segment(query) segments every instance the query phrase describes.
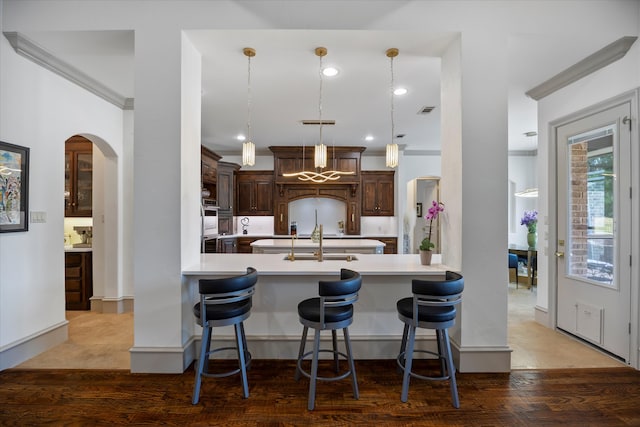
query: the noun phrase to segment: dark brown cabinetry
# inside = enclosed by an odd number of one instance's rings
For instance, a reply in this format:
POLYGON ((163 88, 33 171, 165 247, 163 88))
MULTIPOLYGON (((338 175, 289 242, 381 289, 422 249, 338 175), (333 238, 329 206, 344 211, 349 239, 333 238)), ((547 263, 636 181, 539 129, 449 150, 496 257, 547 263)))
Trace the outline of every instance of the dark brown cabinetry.
POLYGON ((217 184, 217 200, 220 211, 227 211, 232 212, 234 201, 234 172, 241 168, 237 164, 219 161, 218 163, 217 184))
POLYGON ((378 240, 386 244, 385 245, 383 252, 385 254, 396 254, 397 252, 397 238, 381 237, 373 237, 370 239, 377 240, 378 240))
POLYGON ((362 171, 362 216, 394 216, 394 171, 362 171))
POLYGON ((92 217, 92 174, 93 146, 92 142, 81 136, 76 135, 68 139, 65 143, 65 191, 64 195, 65 205, 65 217, 92 217))
POLYGON ((92 252, 65 252, 65 306, 66 310, 90 310, 90 299, 92 296, 92 252))
POLYGON ((253 251, 251 245, 254 241, 258 240, 258 239, 250 237, 238 237, 237 240, 237 252, 240 253, 252 253, 253 251))
POLYGON ((237 251, 237 239, 235 238, 226 238, 222 237, 218 239, 218 253, 236 253, 237 251))
POLYGON ((214 205, 217 205, 218 189, 217 191, 218 169, 218 162, 221 157, 205 147, 201 147, 201 179, 202 189, 208 192, 208 195, 202 195, 206 199, 210 199, 214 205))
POLYGON ((235 215, 260 216, 268 216, 273 215, 273 195, 274 191, 273 176, 273 172, 269 171, 238 171, 236 175, 237 190, 235 196, 236 200, 235 215))

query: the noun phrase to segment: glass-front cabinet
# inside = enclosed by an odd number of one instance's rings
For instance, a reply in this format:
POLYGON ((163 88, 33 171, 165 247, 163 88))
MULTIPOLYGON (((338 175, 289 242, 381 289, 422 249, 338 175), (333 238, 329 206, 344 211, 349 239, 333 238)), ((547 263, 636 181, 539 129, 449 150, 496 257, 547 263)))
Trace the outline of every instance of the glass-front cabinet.
POLYGON ((64 193, 65 207, 65 217, 92 217, 92 171, 93 167, 92 142, 85 138, 80 136, 73 136, 66 141, 65 146, 65 189, 64 193))

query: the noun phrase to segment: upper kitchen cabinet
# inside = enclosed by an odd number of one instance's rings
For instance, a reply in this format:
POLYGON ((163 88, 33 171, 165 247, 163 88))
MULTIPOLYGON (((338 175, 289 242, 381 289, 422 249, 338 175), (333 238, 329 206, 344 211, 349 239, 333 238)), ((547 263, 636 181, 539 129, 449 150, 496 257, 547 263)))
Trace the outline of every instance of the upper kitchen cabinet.
POLYGON ((92 217, 92 193, 93 145, 91 141, 81 136, 77 135, 68 139, 65 143, 65 190, 64 194, 65 206, 65 217, 92 217))
MULTIPOLYGON (((275 185, 286 184, 298 184, 302 182, 298 177, 285 177, 284 174, 302 172, 300 171, 321 172, 314 168, 314 151, 313 146, 307 147, 279 146, 270 146, 270 150, 274 153, 275 185)), ((325 170, 334 170, 342 172, 352 172, 352 175, 343 175, 336 181, 326 181, 327 184, 359 184, 360 180, 361 162, 361 155, 366 147, 327 147, 327 166, 325 170)), ((311 184, 319 184, 317 183, 307 182, 311 184)))
POLYGON ((273 177, 273 172, 269 171, 243 171, 241 170, 236 173, 236 192, 235 196, 236 200, 235 211, 235 215, 256 216, 269 216, 273 215, 273 196, 274 190, 273 177))
POLYGON ((217 185, 217 199, 218 205, 221 211, 232 211, 235 202, 234 195, 234 173, 241 168, 240 166, 234 163, 223 162, 218 162, 217 185))
POLYGON ((394 171, 362 171, 362 216, 394 216, 394 171))
POLYGON ((210 199, 214 202, 212 204, 217 205, 218 189, 217 191, 218 171, 218 162, 221 157, 205 147, 201 147, 201 179, 202 189, 204 193, 203 196, 206 199, 210 199))

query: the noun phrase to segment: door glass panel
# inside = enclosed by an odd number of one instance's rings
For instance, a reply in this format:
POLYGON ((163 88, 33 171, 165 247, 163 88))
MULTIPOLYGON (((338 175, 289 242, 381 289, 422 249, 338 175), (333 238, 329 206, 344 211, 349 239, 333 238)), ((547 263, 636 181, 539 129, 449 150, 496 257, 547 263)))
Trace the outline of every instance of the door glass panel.
POLYGON ((567 210, 569 219, 567 274, 573 279, 606 286, 614 286, 614 262, 616 203, 616 177, 614 159, 614 126, 608 126, 569 138, 569 193, 567 210))
POLYGON ((79 153, 77 159, 77 210, 82 211, 90 211, 92 208, 92 154, 79 153))
POLYGON ((72 161, 70 153, 65 153, 65 177, 64 192, 65 210, 70 208, 71 204, 71 161, 72 161))

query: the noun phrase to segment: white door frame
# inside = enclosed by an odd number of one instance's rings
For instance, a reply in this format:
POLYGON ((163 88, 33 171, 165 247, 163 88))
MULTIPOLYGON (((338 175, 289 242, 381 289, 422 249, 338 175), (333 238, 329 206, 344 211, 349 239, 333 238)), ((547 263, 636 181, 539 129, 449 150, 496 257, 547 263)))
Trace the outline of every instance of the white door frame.
POLYGON ((631 169, 631 178, 633 197, 631 202, 632 208, 631 216, 632 238, 631 246, 633 262, 631 273, 631 310, 630 314, 631 326, 630 342, 631 348, 629 364, 636 369, 640 369, 639 361, 640 357, 640 317, 639 313, 640 299, 640 176, 640 141, 638 129, 638 99, 640 95, 640 89, 636 89, 553 121, 549 123, 548 133, 549 137, 549 154, 548 165, 549 175, 547 192, 548 212, 548 231, 549 243, 547 256, 548 264, 548 314, 551 327, 555 329, 557 324, 557 286, 558 274, 555 259, 555 252, 564 250, 557 247, 558 234, 557 227, 557 177, 556 173, 557 157, 556 152, 558 128, 572 122, 608 109, 626 102, 631 103, 631 135, 632 147, 631 152, 633 163, 631 169))

